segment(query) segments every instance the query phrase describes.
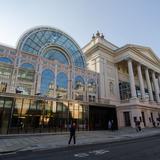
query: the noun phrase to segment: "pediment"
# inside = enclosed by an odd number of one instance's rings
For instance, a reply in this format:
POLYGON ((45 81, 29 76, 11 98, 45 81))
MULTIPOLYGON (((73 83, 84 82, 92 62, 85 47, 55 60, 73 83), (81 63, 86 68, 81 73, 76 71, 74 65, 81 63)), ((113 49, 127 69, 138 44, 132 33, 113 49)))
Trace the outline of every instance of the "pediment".
POLYGON ((144 56, 152 61, 157 64, 160 64, 160 60, 155 54, 152 50, 152 49, 145 47, 133 47, 144 55, 142 56, 144 56))

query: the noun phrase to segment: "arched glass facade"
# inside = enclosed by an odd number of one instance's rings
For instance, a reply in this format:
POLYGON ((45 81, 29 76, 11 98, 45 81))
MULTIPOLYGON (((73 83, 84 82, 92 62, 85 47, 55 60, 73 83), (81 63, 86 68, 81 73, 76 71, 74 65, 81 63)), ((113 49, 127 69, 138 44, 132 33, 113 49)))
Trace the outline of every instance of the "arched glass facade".
MULTIPOLYGON (((53 28, 43 27, 39 27, 26 32, 20 39, 16 49, 2 46, 2 51, 0 45, 0 92, 2 92, 0 99, 0 134, 17 133, 32 133, 45 132, 68 131, 70 123, 75 122, 78 130, 88 130, 90 121, 89 117, 90 103, 89 103, 98 97, 95 93, 89 93, 87 86, 91 84, 88 81, 88 77, 96 79, 99 75, 87 70, 86 65, 85 58, 81 50, 74 40, 69 36, 61 31, 53 28)), ((93 82, 90 86, 94 87, 93 82)))
POLYGON ((42 56, 44 55, 43 50, 45 48, 49 45, 57 46, 67 51, 67 52, 72 59, 73 65, 78 67, 83 68, 85 67, 85 59, 83 54, 80 48, 73 39, 63 32, 59 30, 53 28, 41 27, 42 28, 37 28, 30 31, 25 34, 24 35, 19 42, 18 47, 18 49, 24 51, 24 52, 28 52, 36 55, 40 55, 42 56))
POLYGON ((53 85, 55 77, 53 72, 51 70, 47 69, 42 72, 41 82, 41 86, 40 93, 43 95, 48 95, 49 94, 49 90, 52 89, 50 87, 52 83, 53 85))
POLYGON ((68 64, 68 61, 66 57, 63 52, 60 51, 56 49, 50 49, 52 50, 47 50, 49 51, 45 52, 44 57, 50 60, 56 60, 61 63, 64 64, 68 64))
POLYGON ((12 62, 9 58, 5 57, 0 57, 0 62, 7 63, 8 64, 12 64, 12 62))

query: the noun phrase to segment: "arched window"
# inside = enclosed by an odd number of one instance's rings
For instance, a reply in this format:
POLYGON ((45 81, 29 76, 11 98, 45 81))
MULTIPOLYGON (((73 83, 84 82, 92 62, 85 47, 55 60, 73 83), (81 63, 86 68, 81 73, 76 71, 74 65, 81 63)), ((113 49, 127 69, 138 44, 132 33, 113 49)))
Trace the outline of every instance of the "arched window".
MULTIPOLYGON (((14 68, 6 65, 2 66, 4 65, 1 65, 0 70, 0 75, 1 75, 7 79, 10 79, 12 74, 13 69, 14 68)), ((0 63, 3 62, 1 63, 9 64, 13 64, 11 60, 9 58, 5 57, 0 57, 0 63)))
MULTIPOLYGON (((85 68, 86 64, 84 54, 81 50, 81 49, 77 44, 70 36, 63 32, 57 29, 48 27, 37 27, 39 28, 34 28, 34 29, 27 32, 23 35, 18 44, 18 48, 19 50, 31 53, 35 55, 39 55, 43 56, 46 55, 40 52, 44 49, 42 49, 49 45, 58 46, 62 49, 68 50, 67 51, 69 55, 72 59, 73 65, 77 67, 84 68, 85 68)), ((54 57, 55 59, 55 54, 51 56, 52 58, 54 57)), ((63 59, 66 63, 66 60, 64 56, 63 59)))
POLYGON ((80 76, 76 76, 75 81, 75 90, 82 91, 84 91, 84 88, 85 84, 84 79, 80 76))
POLYGON ((49 93, 50 88, 48 88, 52 85, 50 84, 53 84, 54 80, 55 77, 53 72, 49 69, 47 69, 42 72, 41 81, 41 86, 40 93, 43 95, 48 95, 49 93))
POLYGON ((31 64, 29 63, 25 63, 21 65, 19 69, 18 75, 18 79, 21 80, 30 82, 34 82, 35 73, 34 68, 35 67, 31 64))
POLYGON ((68 85, 68 79, 65 73, 61 72, 57 75, 57 77, 56 81, 57 89, 67 89, 68 85))
POLYGON ((0 62, 7 63, 8 64, 12 64, 13 63, 12 60, 8 59, 10 58, 4 57, 0 57, 0 62))
POLYGON ((32 64, 28 63, 25 63, 21 65, 21 68, 30 69, 34 69, 34 66, 32 64))
POLYGON ((96 83, 94 79, 89 79, 88 82, 88 92, 96 93, 96 83))
POLYGON ((66 57, 63 52, 60 51, 56 49, 51 49, 45 53, 44 56, 46 58, 50 60, 56 60, 61 63, 64 64, 68 64, 68 61, 66 57))

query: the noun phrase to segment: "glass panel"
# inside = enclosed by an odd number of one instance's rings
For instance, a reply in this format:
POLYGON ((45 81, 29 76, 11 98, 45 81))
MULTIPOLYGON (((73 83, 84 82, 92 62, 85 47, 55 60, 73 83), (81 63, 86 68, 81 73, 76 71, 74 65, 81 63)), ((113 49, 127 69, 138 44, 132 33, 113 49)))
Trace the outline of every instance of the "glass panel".
POLYGON ((68 78, 65 73, 62 72, 58 74, 57 77, 56 83, 57 85, 57 89, 56 87, 57 91, 56 94, 57 92, 57 98, 65 98, 63 99, 67 98, 67 94, 68 82, 68 78))
MULTIPOLYGON (((74 41, 72 41, 69 37, 64 34, 59 32, 60 31, 52 30, 48 31, 48 29, 46 30, 44 29, 36 32, 34 31, 32 34, 30 33, 29 37, 27 36, 24 38, 20 45, 23 51, 28 52, 35 54, 36 54, 40 53, 40 49, 44 47, 44 45, 49 44, 55 44, 60 46, 61 49, 61 47, 66 49, 71 57, 73 57, 74 64, 78 67, 84 68, 84 61, 82 57, 82 52, 80 52, 78 47, 77 46, 74 41), (76 56, 72 56, 75 55, 77 55, 76 56), (25 40, 25 44, 24 42, 25 40)), ((57 57, 57 53, 46 53, 48 54, 47 56, 51 58, 53 61, 53 59, 57 59, 59 61, 64 64, 68 64, 66 57, 60 52, 58 55, 60 55, 61 58, 57 57)))
POLYGON ((75 90, 83 91, 84 90, 84 86, 85 84, 84 79, 80 76, 76 76, 75 81, 75 90))
POLYGON ((23 104, 22 112, 22 116, 26 115, 26 113, 27 115, 29 110, 30 100, 28 99, 24 99, 23 104))
POLYGON ((4 103, 4 99, 0 99, 0 108, 3 108, 4 103))
POLYGON ((11 67, 1 66, 0 67, 0 79, 3 79, 1 80, 6 79, 10 79, 12 72, 12 68, 11 67))
POLYGON ((20 85, 16 87, 16 93, 20 93, 24 95, 30 95, 31 93, 32 85, 26 84, 18 84, 20 85))
POLYGON ((34 69, 34 66, 33 65, 28 63, 25 63, 21 65, 21 68, 30 69, 34 69))
POLYGON ((3 134, 7 134, 8 130, 10 115, 12 103, 12 100, 10 99, 5 99, 4 108, 4 112, 3 110, 1 117, 2 115, 1 119, 2 117, 2 121, 0 123, 1 123, 0 126, 0 132, 3 134))
POLYGON ((50 93, 50 87, 53 83, 54 85, 54 74, 51 70, 47 69, 43 71, 41 79, 41 91, 40 91, 42 95, 49 95, 50 93))
POLYGON ((91 79, 88 81, 88 92, 92 93, 96 93, 96 84, 95 80, 91 79))
POLYGON ((19 99, 17 98, 15 103, 14 114, 19 114, 20 116, 21 112, 22 104, 22 99, 19 99))
POLYGON ((61 63, 64 64, 68 64, 68 61, 66 57, 63 52, 60 51, 55 49, 50 49, 52 50, 48 50, 45 54, 44 52, 44 57, 50 60, 56 60, 61 63))
POLYGON ((63 103, 59 102, 57 102, 57 112, 63 112, 63 103))
POLYGON ((78 119, 78 104, 75 104, 74 109, 74 117, 72 118, 77 119, 78 119))
POLYGON ((36 72, 22 69, 19 69, 18 78, 18 79, 23 81, 34 82, 34 79, 35 73, 36 72))
POLYGON ((7 63, 8 64, 12 64, 12 61, 8 58, 4 57, 0 57, 0 62, 7 63))

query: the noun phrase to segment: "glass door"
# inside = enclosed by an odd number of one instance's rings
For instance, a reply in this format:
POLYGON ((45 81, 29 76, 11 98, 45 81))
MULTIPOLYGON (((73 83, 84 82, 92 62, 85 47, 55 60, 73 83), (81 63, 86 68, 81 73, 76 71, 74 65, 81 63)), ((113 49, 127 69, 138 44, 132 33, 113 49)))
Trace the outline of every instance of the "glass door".
POLYGON ((0 132, 1 134, 3 129, 2 128, 3 121, 3 117, 4 103, 4 98, 0 98, 0 132))
POLYGON ((2 129, 0 129, 2 134, 6 134, 8 133, 8 129, 11 116, 11 109, 13 100, 9 98, 4 98, 4 100, 1 99, 0 102, 1 103, 0 106, 0 122, 1 120, 0 124, 0 128, 2 129), (2 102, 3 104, 3 110, 2 107, 2 102))

